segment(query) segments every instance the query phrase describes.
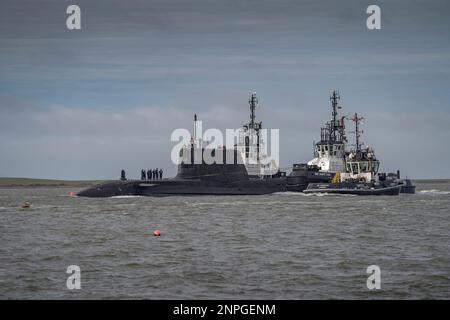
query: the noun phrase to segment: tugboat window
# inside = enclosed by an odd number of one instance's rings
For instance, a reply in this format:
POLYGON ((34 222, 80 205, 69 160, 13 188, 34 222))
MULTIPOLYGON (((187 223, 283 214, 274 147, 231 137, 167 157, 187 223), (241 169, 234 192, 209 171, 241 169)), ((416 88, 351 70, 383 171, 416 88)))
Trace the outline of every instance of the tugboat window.
POLYGON ((360 165, 361 172, 367 172, 368 170, 368 162, 361 162, 360 165))
POLYGON ((373 162, 373 172, 376 173, 378 172, 379 167, 379 163, 380 162, 377 161, 373 162))

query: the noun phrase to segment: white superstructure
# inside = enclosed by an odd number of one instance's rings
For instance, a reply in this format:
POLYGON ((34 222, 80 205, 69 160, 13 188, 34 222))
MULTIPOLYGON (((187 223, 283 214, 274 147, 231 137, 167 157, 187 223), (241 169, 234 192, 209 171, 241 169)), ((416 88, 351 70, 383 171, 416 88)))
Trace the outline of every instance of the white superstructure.
POLYGON ((359 116, 355 113, 351 119, 355 124, 355 134, 356 140, 355 149, 350 150, 346 155, 345 159, 346 167, 344 172, 340 174, 340 181, 346 181, 351 180, 369 182, 374 181, 378 181, 378 173, 380 162, 376 158, 374 150, 367 146, 363 147, 363 143, 360 141, 361 133, 359 126, 363 118, 359 116))
POLYGON ((330 98, 332 105, 332 120, 326 123, 324 127, 321 128, 321 139, 314 147, 314 158, 307 163, 310 166, 317 166, 321 171, 334 172, 341 172, 345 171, 345 156, 346 142, 347 142, 344 131, 344 117, 338 119, 338 114, 337 110, 341 108, 338 104, 338 100, 340 99, 338 91, 332 91, 330 98))
POLYGON ((367 182, 379 180, 377 174, 379 167, 379 161, 377 160, 373 149, 369 147, 363 147, 360 138, 362 132, 358 129, 363 118, 355 114, 350 118, 355 124, 355 132, 356 141, 355 148, 347 152, 347 139, 345 135, 345 125, 344 121, 345 117, 338 118, 338 109, 342 108, 337 104, 340 97, 338 91, 332 91, 330 98, 332 105, 332 119, 321 128, 321 140, 314 145, 314 158, 307 163, 310 166, 317 166, 320 171, 338 174, 337 177, 340 182, 352 180, 355 181, 365 181, 367 182))
POLYGON ((277 173, 278 169, 278 164, 273 161, 268 160, 268 155, 264 152, 267 150, 261 136, 262 122, 255 122, 255 110, 258 105, 258 100, 255 93, 253 93, 249 101, 250 109, 250 122, 246 124, 240 129, 239 129, 237 141, 235 147, 241 155, 249 175, 260 177, 271 175, 277 173))

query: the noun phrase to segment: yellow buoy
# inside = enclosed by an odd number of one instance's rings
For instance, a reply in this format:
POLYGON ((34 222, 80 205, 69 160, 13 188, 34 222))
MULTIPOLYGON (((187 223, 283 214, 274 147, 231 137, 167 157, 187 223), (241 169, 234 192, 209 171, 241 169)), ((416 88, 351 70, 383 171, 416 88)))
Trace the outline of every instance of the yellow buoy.
POLYGON ((30 208, 31 206, 32 205, 28 202, 24 202, 21 207, 24 208, 30 208))

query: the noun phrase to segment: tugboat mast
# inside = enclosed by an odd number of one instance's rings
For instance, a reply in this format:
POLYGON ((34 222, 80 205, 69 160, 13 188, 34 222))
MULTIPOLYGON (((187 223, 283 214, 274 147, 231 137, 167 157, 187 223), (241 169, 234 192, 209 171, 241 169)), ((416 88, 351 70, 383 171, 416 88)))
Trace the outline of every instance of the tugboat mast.
POLYGON ((333 141, 336 141, 337 137, 335 132, 339 129, 339 125, 337 119, 337 113, 338 115, 337 109, 340 109, 340 106, 338 106, 338 100, 340 100, 340 95, 338 94, 340 93, 335 90, 333 90, 330 96, 330 99, 332 103, 332 113, 333 121, 330 127, 331 131, 332 131, 331 134, 333 141))
POLYGON ((321 129, 321 137, 320 142, 314 144, 314 158, 308 162, 308 165, 313 166, 317 166, 320 170, 334 172, 345 170, 345 149, 347 140, 345 134, 345 130, 344 117, 339 118, 339 110, 341 107, 339 104, 340 96, 338 90, 332 90, 329 99, 330 99, 332 108, 332 117, 321 129))
POLYGON ((351 120, 354 121, 355 125, 355 129, 356 145, 356 151, 359 152, 361 148, 361 144, 360 139, 362 131, 359 130, 359 125, 364 118, 362 117, 358 117, 357 113, 355 113, 351 120))

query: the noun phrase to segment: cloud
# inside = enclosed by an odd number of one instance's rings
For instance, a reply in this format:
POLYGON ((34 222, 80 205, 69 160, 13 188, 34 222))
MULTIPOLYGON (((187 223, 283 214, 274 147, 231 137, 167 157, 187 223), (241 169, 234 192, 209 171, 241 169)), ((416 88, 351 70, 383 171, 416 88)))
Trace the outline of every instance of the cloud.
MULTIPOLYGON (((175 143, 170 141, 171 132, 177 128, 192 129, 192 113, 176 106, 168 107, 155 106, 134 108, 120 112, 108 113, 81 108, 73 109, 62 106, 51 106, 47 109, 36 111, 17 111, 0 118, 0 149, 4 152, 0 162, 0 168, 7 168, 0 175, 31 176, 82 179, 112 179, 123 167, 129 171, 130 176, 138 176, 140 168, 157 167, 163 168, 167 174, 175 174, 175 167, 170 161, 170 152, 175 143)), ((439 173, 424 165, 432 158, 445 159, 449 154, 447 148, 436 148, 436 146, 444 146, 450 133, 450 118, 448 114, 399 114, 374 112, 366 115, 364 141, 375 148, 385 170, 393 171, 399 168, 413 177, 450 176, 450 170, 442 166, 439 173)), ((264 122, 264 128, 280 128, 281 165, 286 168, 294 163, 308 161, 312 156, 312 141, 319 139, 319 128, 326 120, 316 116, 309 117, 301 116, 304 110, 279 108, 275 111, 270 105, 264 105, 265 110, 260 112, 264 118, 268 117, 264 122)), ((212 106, 208 111, 201 114, 200 118, 203 122, 203 130, 213 127, 221 129, 237 128, 249 119, 239 106, 212 106)), ((354 140, 349 132, 349 141, 354 140)))
POLYGON ((448 1, 413 2, 409 1, 382 1, 382 31, 372 33, 365 28, 365 3, 356 0, 340 2, 338 7, 335 1, 240 1, 158 1, 77 1, 82 9, 82 32, 69 32, 65 27, 65 9, 71 1, 4 1, 0 3, 0 149, 0 175, 9 175, 72 178, 112 178, 124 167, 137 174, 142 167, 161 166, 173 174, 175 170, 170 162, 170 134, 173 128, 190 128, 193 114, 197 113, 207 127, 236 128, 248 120, 248 98, 250 92, 257 91, 261 106, 256 112, 265 127, 281 129, 281 159, 283 167, 311 158, 312 141, 318 139, 319 127, 329 116, 328 89, 340 89, 344 111, 357 111, 368 118, 366 140, 375 147, 387 171, 402 167, 413 176, 431 177, 449 175, 448 169, 422 164, 450 156, 449 152, 440 147, 448 138, 450 62, 448 1))

